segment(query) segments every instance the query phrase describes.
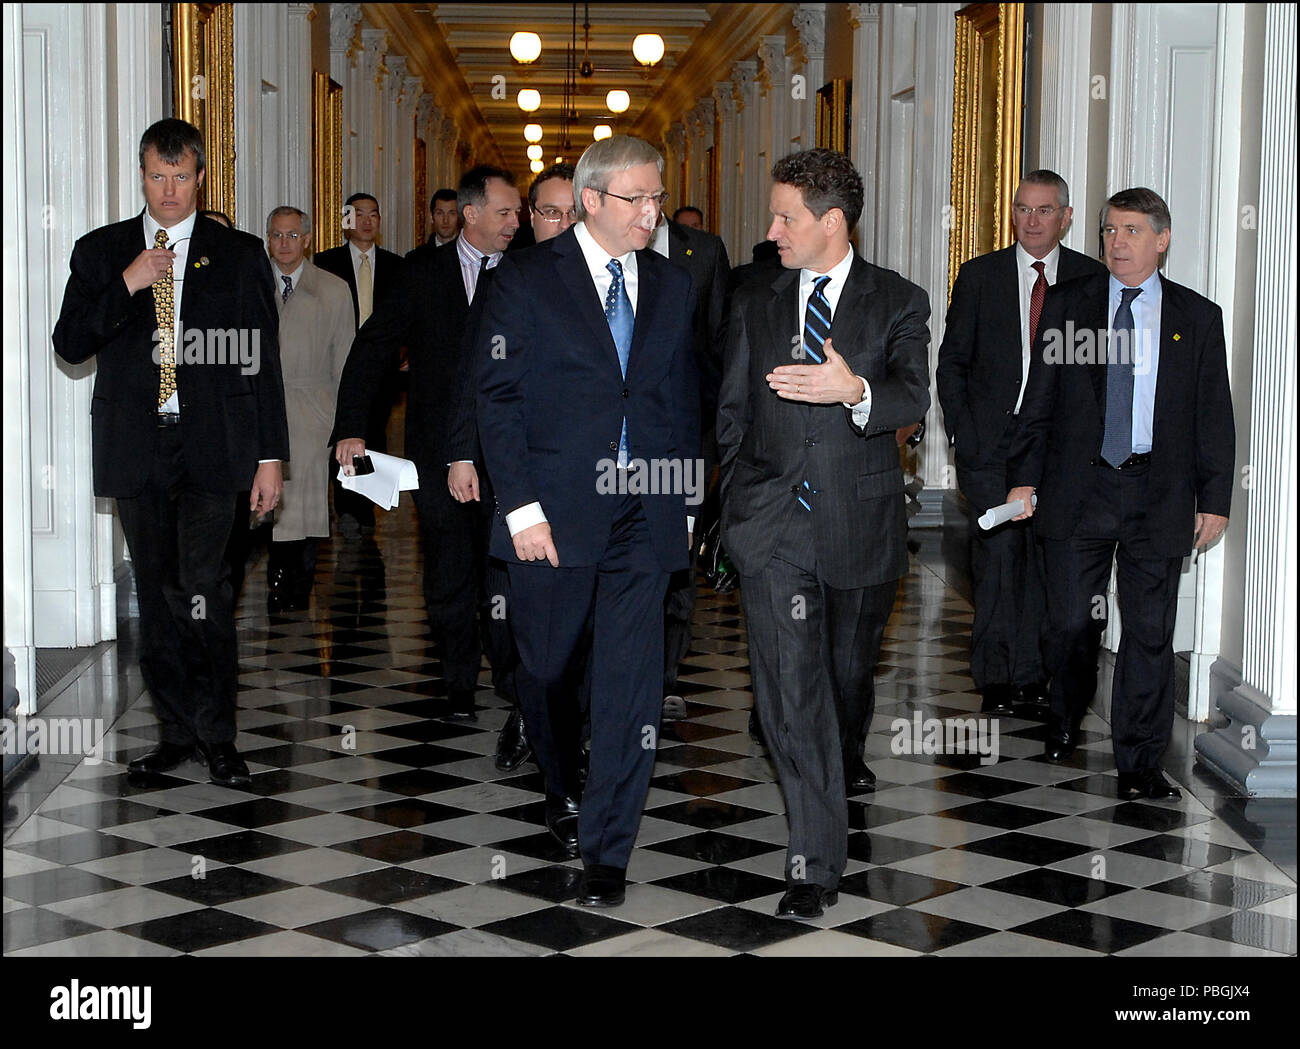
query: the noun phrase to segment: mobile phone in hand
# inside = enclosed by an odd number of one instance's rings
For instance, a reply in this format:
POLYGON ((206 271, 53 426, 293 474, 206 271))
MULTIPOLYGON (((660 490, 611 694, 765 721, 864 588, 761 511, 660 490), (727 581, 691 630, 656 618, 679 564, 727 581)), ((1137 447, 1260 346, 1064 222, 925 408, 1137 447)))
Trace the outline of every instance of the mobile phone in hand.
POLYGON ((365 475, 374 473, 374 465, 369 455, 357 456, 353 455, 352 460, 355 475, 365 475))

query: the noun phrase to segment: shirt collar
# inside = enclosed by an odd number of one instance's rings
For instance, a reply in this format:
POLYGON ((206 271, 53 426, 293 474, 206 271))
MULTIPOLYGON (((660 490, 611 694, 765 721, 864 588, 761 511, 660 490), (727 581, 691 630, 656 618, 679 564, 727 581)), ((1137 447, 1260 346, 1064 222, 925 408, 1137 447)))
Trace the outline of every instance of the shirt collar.
POLYGON ((469 242, 462 232, 456 239, 458 253, 462 259, 477 266, 481 265, 479 261, 486 256, 489 260, 488 268, 493 268, 502 256, 503 252, 486 253, 482 252, 469 242))
MULTIPOLYGON (((168 243, 173 244, 179 241, 192 237, 198 213, 196 209, 189 217, 172 227, 168 228, 168 243)), ((152 216, 146 207, 144 214, 144 230, 150 247, 154 244, 158 230, 163 228, 152 216)))
POLYGON ((1044 273, 1049 280, 1055 274, 1060 254, 1060 246, 1059 242, 1053 247, 1051 251, 1040 260, 1036 259, 1017 241, 1016 246, 1016 256, 1021 270, 1032 270, 1034 263, 1040 261, 1044 262, 1044 273))
POLYGON ((670 232, 669 221, 665 218, 656 230, 651 242, 650 247, 664 258, 671 258, 669 240, 670 232))
POLYGON ((809 269, 800 269, 800 279, 801 287, 814 285, 822 276, 830 276, 832 285, 842 287, 851 269, 854 256, 853 248, 851 246, 842 260, 825 273, 819 273, 809 269))
POLYGON ((635 252, 631 251, 622 256, 612 256, 595 240, 583 221, 575 224, 574 229, 576 238, 590 269, 593 274, 608 272, 608 262, 613 258, 617 258, 624 270, 636 270, 635 252))
MULTIPOLYGON (((1144 299, 1148 303, 1159 297, 1162 290, 1160 284, 1159 268, 1157 267, 1138 287, 1142 288, 1143 294, 1137 298, 1144 299)), ((1121 289, 1131 286, 1123 284, 1112 273, 1109 277, 1109 292, 1111 300, 1118 301, 1121 296, 1121 289)))
POLYGON ((276 282, 277 290, 282 290, 283 284, 283 277, 288 276, 291 280, 292 286, 296 289, 304 271, 305 259, 300 261, 299 265, 295 270, 288 274, 283 273, 279 266, 273 264, 276 277, 276 282))
POLYGON ((365 252, 361 251, 353 242, 349 240, 348 245, 354 261, 359 264, 360 260, 363 256, 369 256, 372 266, 374 265, 377 257, 375 253, 376 245, 372 243, 371 247, 365 252))

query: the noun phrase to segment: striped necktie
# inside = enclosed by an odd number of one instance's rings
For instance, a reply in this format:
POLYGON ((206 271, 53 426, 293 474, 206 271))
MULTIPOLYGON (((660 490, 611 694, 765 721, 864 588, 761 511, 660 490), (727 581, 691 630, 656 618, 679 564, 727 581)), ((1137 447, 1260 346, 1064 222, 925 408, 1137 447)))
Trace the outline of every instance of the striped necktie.
POLYGON ((820 364, 824 362, 824 343, 830 337, 832 314, 831 308, 824 292, 831 279, 829 276, 823 276, 816 281, 806 307, 803 331, 803 344, 805 352, 814 363, 820 364))

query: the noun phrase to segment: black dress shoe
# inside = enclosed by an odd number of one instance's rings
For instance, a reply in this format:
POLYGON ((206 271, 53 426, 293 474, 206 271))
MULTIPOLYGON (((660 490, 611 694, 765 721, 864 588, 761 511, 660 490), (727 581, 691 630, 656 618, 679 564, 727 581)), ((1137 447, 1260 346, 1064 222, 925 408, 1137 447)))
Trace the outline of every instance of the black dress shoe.
POLYGON ((1079 731, 1075 730, 1059 730, 1050 732, 1045 745, 1044 754, 1047 761, 1054 763, 1062 762, 1069 758, 1077 748, 1079 740, 1079 731))
POLYGON ((134 774, 154 774, 166 772, 189 760, 194 755, 195 747, 193 743, 184 745, 163 741, 147 753, 131 761, 128 766, 128 772, 134 774))
POLYGON ((776 916, 784 918, 809 919, 821 916, 824 912, 824 907, 834 906, 838 899, 838 892, 815 885, 799 885, 787 889, 777 906, 776 916))
POLYGON ((985 686, 981 691, 983 700, 980 713, 984 714, 999 713, 1010 713, 1016 700, 1020 693, 1013 684, 999 683, 985 686))
POLYGON ((447 716, 459 720, 477 720, 474 696, 476 692, 472 689, 457 689, 450 691, 450 702, 447 716))
POLYGON ((862 759, 858 757, 850 766, 846 780, 847 793, 856 794, 874 791, 876 787, 876 777, 862 759))
POLYGON ((523 717, 519 710, 515 709, 510 714, 498 737, 495 759, 495 767, 502 771, 510 771, 518 767, 533 753, 527 737, 523 717))
POLYGON ((287 573, 284 568, 274 568, 268 574, 267 614, 276 614, 290 609, 292 602, 289 592, 287 573))
POLYGON ((1122 800, 1133 800, 1145 796, 1145 789, 1140 772, 1118 772, 1117 796, 1122 800))
POLYGON ((545 804, 545 822, 548 830, 570 857, 577 856, 579 851, 578 838, 579 804, 577 800, 571 797, 547 793, 545 804))
POLYGON ((1048 689, 1046 683, 1040 682, 1019 686, 1019 702, 1025 705, 1038 708, 1045 708, 1049 706, 1048 689))
POLYGON ((766 741, 764 737, 759 719, 755 710, 751 709, 748 725, 748 730, 749 734, 754 741, 763 746, 766 746, 766 741))
POLYGON ((578 905, 604 907, 615 906, 624 902, 626 881, 624 869, 602 864, 592 864, 585 867, 579 883, 577 901, 578 905))
POLYGON ((1173 800, 1181 798, 1181 791, 1166 780, 1159 768, 1154 768, 1141 769, 1138 774, 1145 796, 1152 800, 1173 800))
POLYGON ((252 781, 249 769, 232 742, 220 743, 208 743, 201 741, 195 747, 200 760, 207 765, 211 781, 222 786, 238 786, 247 785, 252 781))

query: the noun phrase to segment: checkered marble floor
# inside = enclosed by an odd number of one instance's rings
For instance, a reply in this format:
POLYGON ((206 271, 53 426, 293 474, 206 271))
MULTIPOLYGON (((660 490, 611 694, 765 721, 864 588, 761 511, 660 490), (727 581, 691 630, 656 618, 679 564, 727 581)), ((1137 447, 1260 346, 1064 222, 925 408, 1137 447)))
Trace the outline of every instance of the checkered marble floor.
POLYGON ((966 668, 970 606, 919 561, 903 582, 879 667, 877 712, 866 754, 879 788, 851 800, 850 858, 838 904, 810 924, 775 919, 787 832, 781 793, 764 750, 746 732, 751 699, 745 631, 736 595, 701 594, 686 676, 687 720, 665 725, 623 907, 595 912, 573 904, 580 861, 564 859, 542 826, 542 781, 534 764, 501 774, 491 756, 507 710, 481 677, 477 723, 444 720, 445 690, 426 638, 412 512, 406 507, 382 520, 376 536, 324 545, 311 610, 267 618, 263 565, 251 570, 240 608, 239 746, 255 775, 246 790, 220 789, 192 762, 142 785, 128 780, 125 765, 159 738, 129 638, 76 684, 75 709, 111 723, 102 764, 48 762, 6 796, 3 944, 7 956, 204 955, 648 955, 1283 956, 1296 954, 1296 885, 1187 791, 1177 803, 1118 802, 1106 723, 1090 716, 1084 745, 1065 766, 1042 761, 1043 724, 1027 714, 999 719, 999 761, 985 765, 977 755, 897 755, 893 748, 895 719, 962 717, 980 709, 966 668))

